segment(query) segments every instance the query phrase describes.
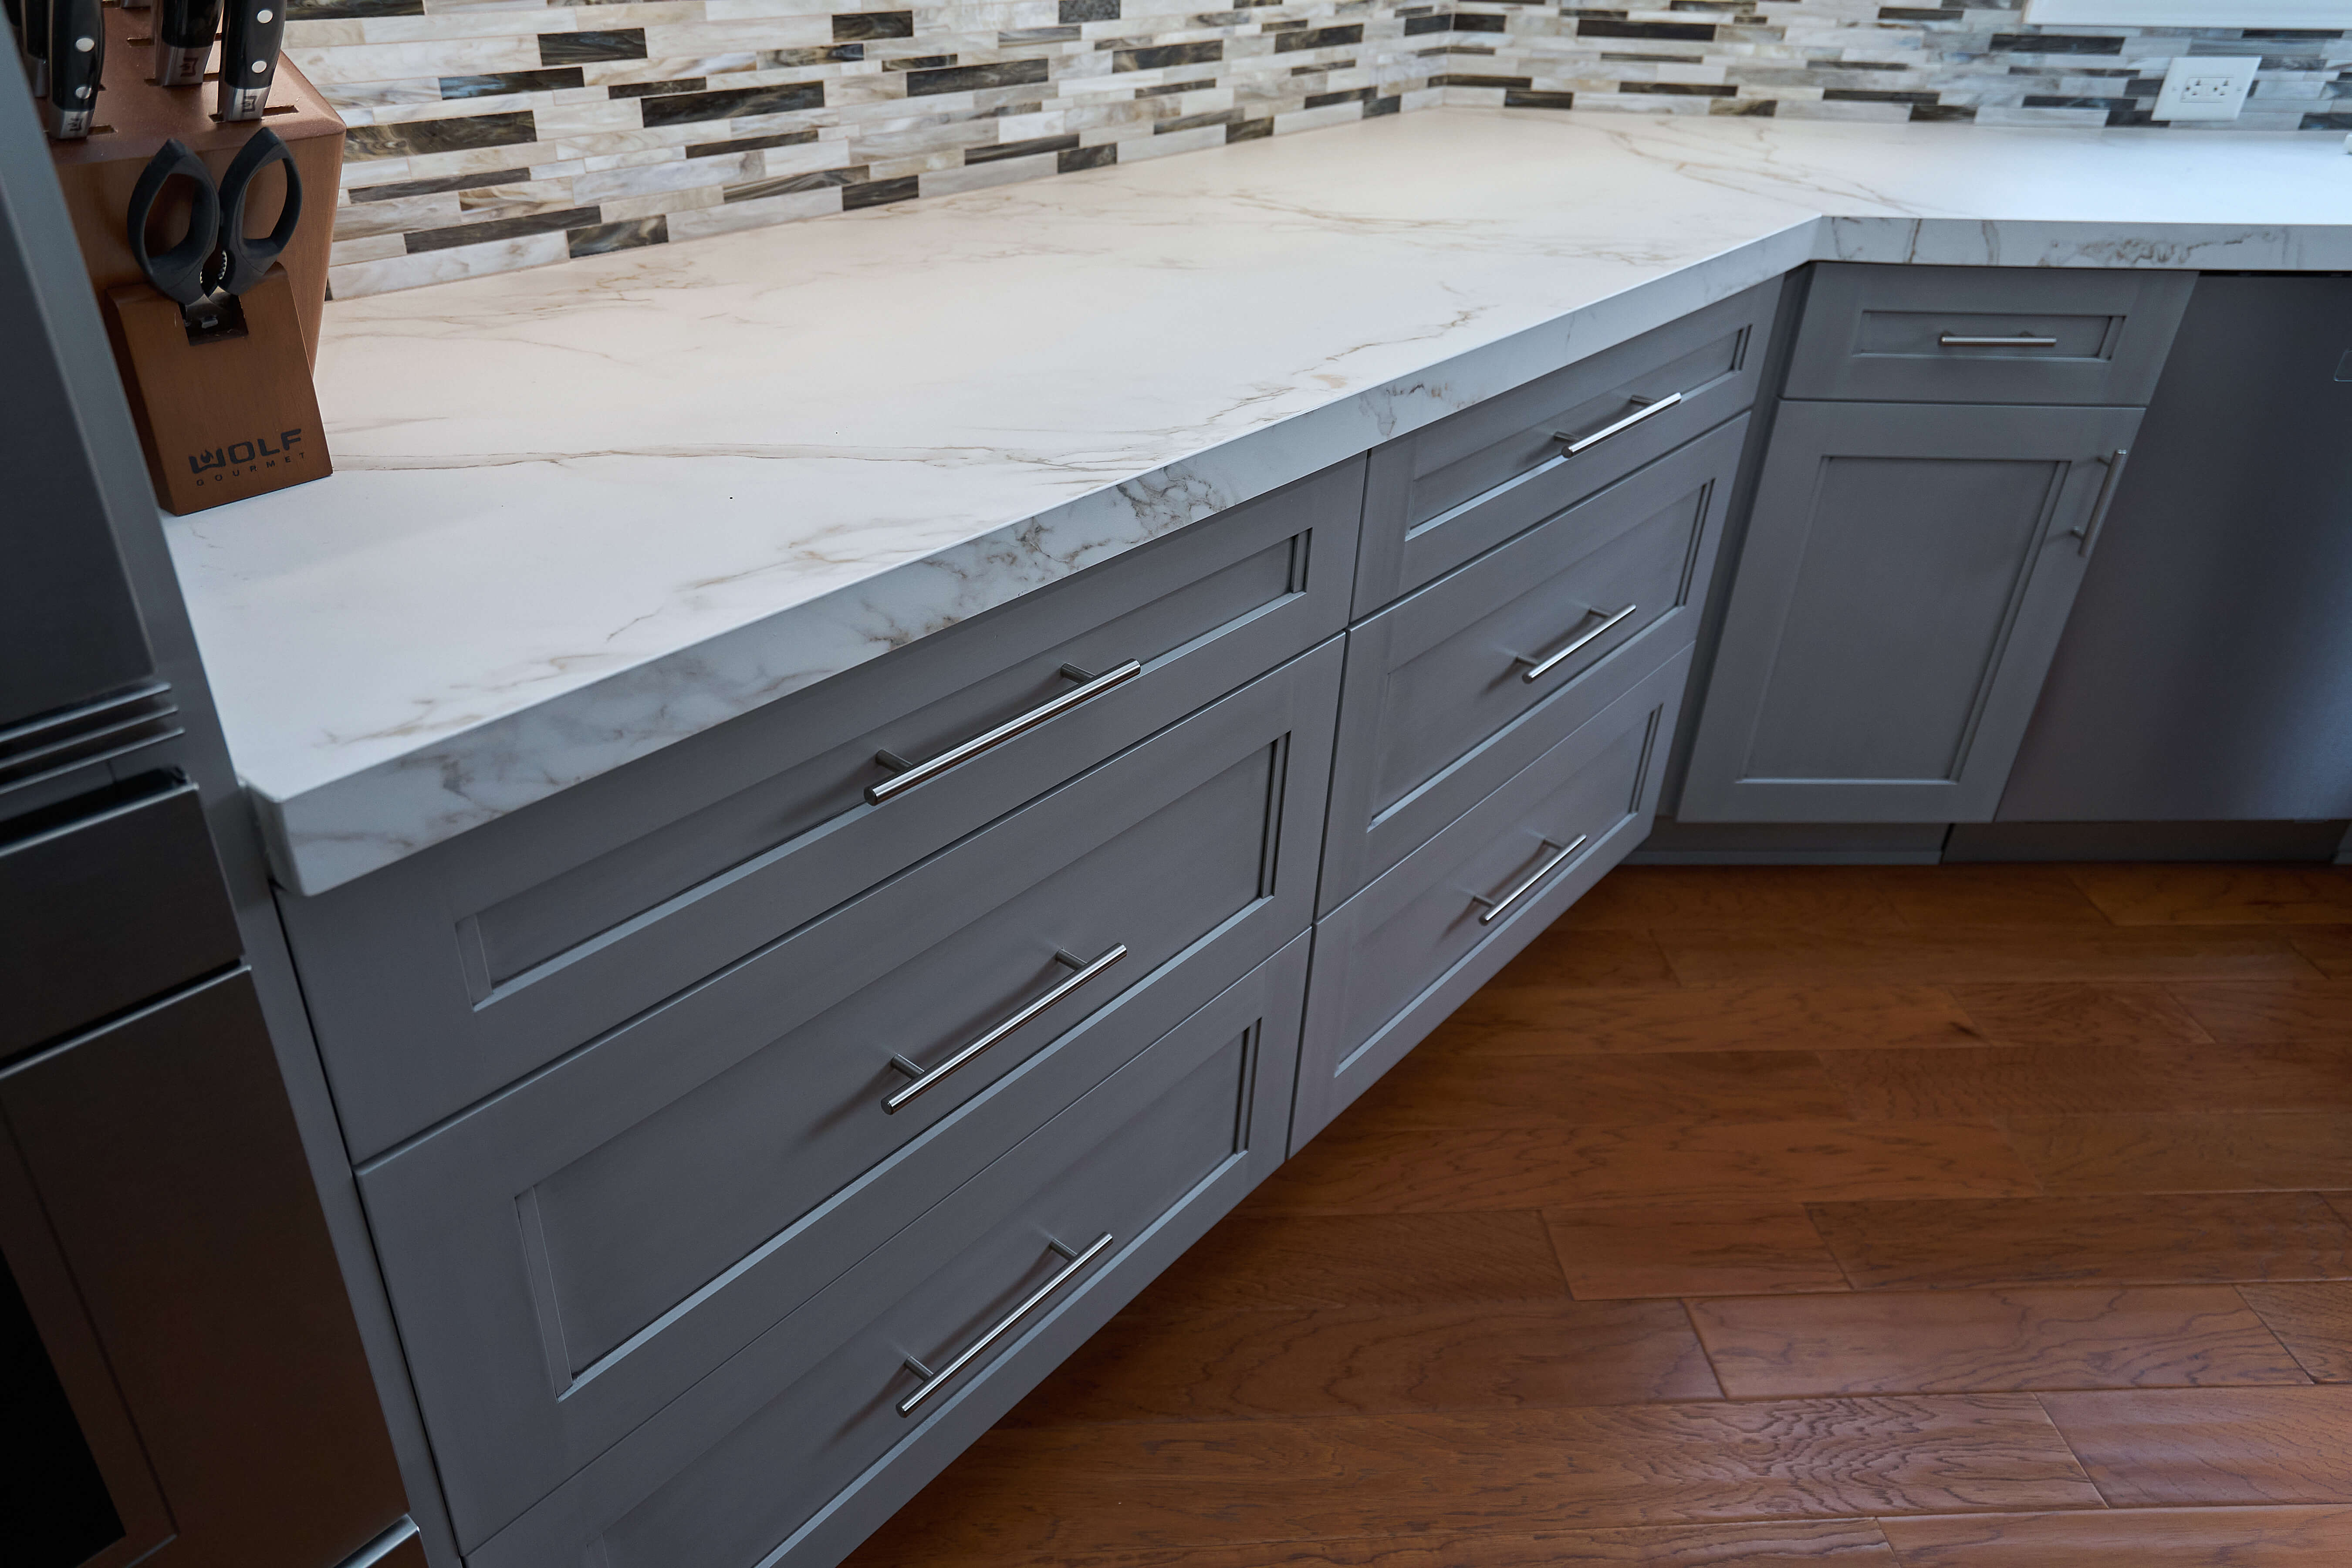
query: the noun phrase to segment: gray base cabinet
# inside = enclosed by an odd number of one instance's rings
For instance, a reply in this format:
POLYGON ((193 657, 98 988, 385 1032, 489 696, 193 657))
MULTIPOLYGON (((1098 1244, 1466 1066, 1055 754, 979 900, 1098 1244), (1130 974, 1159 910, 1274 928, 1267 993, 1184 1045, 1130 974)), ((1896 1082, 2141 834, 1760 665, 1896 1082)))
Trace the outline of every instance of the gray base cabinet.
POLYGON ((2141 416, 2137 408, 1785 402, 1777 414, 1675 816, 1682 822, 1959 822, 1990 820, 2093 548, 2106 499, 2141 416))

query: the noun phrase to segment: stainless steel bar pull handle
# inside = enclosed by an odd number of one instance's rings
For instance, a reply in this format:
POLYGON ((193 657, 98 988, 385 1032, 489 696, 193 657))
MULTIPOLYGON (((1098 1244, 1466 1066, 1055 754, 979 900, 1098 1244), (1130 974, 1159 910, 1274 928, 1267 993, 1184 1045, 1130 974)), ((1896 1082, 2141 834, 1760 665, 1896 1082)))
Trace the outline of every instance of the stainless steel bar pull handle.
POLYGON ((1557 851, 1524 880, 1498 900, 1490 900, 1473 894, 1472 902, 1485 907, 1478 919, 1481 925, 1490 924, 1500 918, 1519 900, 1545 880, 1578 851, 1589 839, 1589 834, 1583 834, 1563 847, 1548 838, 1539 839, 1539 843, 1557 851))
POLYGON ((1113 1235, 1106 1231, 1082 1251, 1074 1251, 1057 1240, 1048 1240, 1051 1250, 1068 1260, 1066 1265, 987 1331, 935 1373, 913 1356, 905 1357, 902 1364, 923 1381, 919 1387, 896 1406, 901 1416, 908 1415, 1037 1307, 1073 1279, 1086 1266, 1113 1242, 1113 1235))
POLYGON ((1539 679, 1560 663, 1601 637, 1635 613, 1639 605, 1630 602, 1625 607, 1612 613, 1597 608, 1587 609, 1586 619, 1598 616, 1603 617, 1599 624, 1551 654, 1539 659, 1525 656, 1515 657, 1514 664, 1528 667, 1521 673, 1521 680, 1531 683, 1539 679))
POLYGON ((2095 498, 2089 517, 2084 524, 2069 531, 2070 535, 2079 539, 2078 553, 2085 557, 2091 552, 2108 512, 2128 455, 2128 448, 2116 448, 2110 456, 2102 459, 2107 469, 2095 498))
POLYGON ((1127 956, 1129 950, 1124 944, 1117 944, 1091 962, 1082 961, 1066 951, 1056 950, 1055 960, 1075 972, 1025 1005, 929 1070, 900 1054, 894 1054, 889 1063, 912 1080, 883 1100, 883 1110, 893 1114, 977 1057, 1030 1022, 1127 956))
POLYGON ((894 776, 867 787, 864 793, 868 804, 880 805, 1140 675, 1143 668, 1139 661, 1130 660, 1098 676, 1066 663, 1060 667, 1060 675, 1083 684, 922 763, 911 763, 888 752, 877 752, 876 761, 895 770, 894 776))
POLYGON ((1579 437, 1563 431, 1553 432, 1554 438, 1564 443, 1567 455, 1573 456, 1628 429, 1679 404, 1685 396, 1680 391, 1654 400, 1635 396, 1628 400, 1640 405, 1632 413, 1588 435, 1579 437))
POLYGON ((2006 335, 1971 335, 1943 332, 1938 335, 1939 346, 1950 348, 1965 347, 1977 348, 2049 348, 2057 346, 2058 341, 2055 337, 2027 333, 2006 335))

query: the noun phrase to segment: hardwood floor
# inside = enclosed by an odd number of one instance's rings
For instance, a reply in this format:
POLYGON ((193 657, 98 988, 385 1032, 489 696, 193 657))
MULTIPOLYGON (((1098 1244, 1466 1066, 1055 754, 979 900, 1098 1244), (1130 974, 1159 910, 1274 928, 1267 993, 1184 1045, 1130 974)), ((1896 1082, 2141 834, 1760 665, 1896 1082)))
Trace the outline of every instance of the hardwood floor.
POLYGON ((1977 866, 1945 868, 1643 868, 1616 871, 866 1543, 856 1568, 1526 1568, 1629 1563, 1719 1568, 2317 1568, 2352 1563, 2352 871, 2306 867, 1977 866))

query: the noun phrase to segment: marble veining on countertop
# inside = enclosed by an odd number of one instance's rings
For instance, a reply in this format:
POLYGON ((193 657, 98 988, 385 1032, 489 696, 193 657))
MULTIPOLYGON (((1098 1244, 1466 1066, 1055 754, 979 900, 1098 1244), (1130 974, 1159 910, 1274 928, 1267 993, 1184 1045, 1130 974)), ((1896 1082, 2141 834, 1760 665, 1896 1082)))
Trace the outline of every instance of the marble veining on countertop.
POLYGON ((2352 269, 2352 160, 2330 139, 2239 132, 2051 130, 1443 110, 1156 162, 329 306, 318 379, 337 472, 327 479, 166 523, 236 764, 256 801, 281 881, 314 894, 1812 259, 2267 269, 2352 269))

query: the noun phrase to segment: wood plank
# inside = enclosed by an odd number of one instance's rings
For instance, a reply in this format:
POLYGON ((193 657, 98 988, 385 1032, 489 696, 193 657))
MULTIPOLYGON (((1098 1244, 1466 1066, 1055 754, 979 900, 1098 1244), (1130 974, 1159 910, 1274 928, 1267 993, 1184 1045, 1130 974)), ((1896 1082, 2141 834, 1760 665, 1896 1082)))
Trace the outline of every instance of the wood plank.
POLYGON ((2100 1500, 2032 1395, 1981 1394, 1733 1404, 1663 1405, 1487 1414, 997 1428, 969 1450, 868 1546, 874 1563, 1029 1562, 1146 1550, 1470 1531, 1514 1532, 1806 1517, 1847 1521, 1859 1514, 2096 1507, 2100 1500))
POLYGON ((1879 867, 1747 866, 1727 877, 1719 867, 1622 867, 1604 879, 1563 915, 1559 925, 1578 929, 1644 931, 1690 925, 1712 926, 1752 921, 1768 924, 1856 925, 1872 930, 1901 922, 1880 886, 1879 867))
POLYGON ((2103 928, 2112 923, 2060 866, 2031 864, 1993 864, 1872 868, 1878 888, 1906 925, 1922 930, 1956 926, 2064 926, 2103 928))
POLYGON ((1489 1129, 1354 1132, 1334 1126, 1274 1173, 1252 1200, 1256 1212, 1349 1213, 1573 1207, 1613 1204, 1711 1203, 1765 1198, 1785 1201, 1985 1196, 2034 1192, 2033 1178, 1992 1125, 1974 1122, 1785 1121, 1758 1124, 1663 1124, 1621 1128, 1489 1129))
POLYGON ((2208 1042, 2210 1038, 2167 987, 2155 984, 2099 984, 2074 983, 1979 983, 1949 987, 1975 1031, 1985 1043, 2019 1046, 2140 1046, 2208 1042))
POLYGON ((2226 1113, 2145 1113, 2012 1117, 2009 1123, 2017 1150, 2051 1193, 2124 1193, 2272 1191, 2352 1187, 2352 1111, 2226 1113))
POLYGON ((1612 1125, 1713 1119, 1747 1121, 1842 1119, 1847 1115, 1846 1098, 1811 1052, 1724 1052, 1589 1058, 1417 1052, 1395 1068, 1346 1112, 1342 1126, 1356 1132, 1378 1129, 1612 1125))
POLYGON ((2215 1040, 2231 1044, 2307 1043, 2326 1046, 2352 1042, 2352 982, 2313 980, 2286 982, 2185 984, 2169 988, 2181 1005, 2215 1040))
POLYGON ((2352 1045, 2120 1047, 2094 1045, 2074 1047, 1994 1047, 1932 1051, 1852 1051, 1823 1058, 1824 1071, 1843 1090, 1853 1115, 1870 1119, 1945 1118, 2140 1112, 2352 1109, 2352 1045))
POLYGON ((1966 1202, 1821 1204, 1810 1209, 1814 1225, 1857 1289, 1945 1289, 2071 1282, 2174 1283, 2352 1279, 2352 1227, 2318 1195, 2308 1193, 2052 1197, 1966 1202))
POLYGON ((2330 1281, 2242 1285, 2239 1293, 2315 1381, 2326 1383, 2352 1383, 2352 1283, 2330 1281))
POLYGON ((1005 1420, 1014 1426, 1492 1410, 1714 1399, 1722 1395, 1681 1304, 1672 1301, 1599 1301, 1529 1307, 1489 1306, 1420 1311, 1221 1312, 1178 1318, 1124 1313, 1101 1331, 1005 1420))
POLYGON ((1736 1398, 1782 1398, 1825 1394, 2303 1384, 2309 1381, 2234 1290, 2225 1285, 1907 1292, 1709 1300, 1689 1304, 1694 1322, 1727 1394, 1736 1398))
POLYGON ((1981 1044, 1980 1032, 1951 994, 1937 986, 1826 985, 1822 986, 1763 985, 1689 990, 1661 987, 1559 988, 1503 984, 1497 980, 1471 998, 1423 1049, 1430 1053, 1587 1055, 1709 1051, 1918 1047, 1981 1044))
POLYGON ((2291 934, 2292 944, 2323 976, 2338 980, 2352 980, 2352 924, 2295 928, 2291 934))
POLYGON ((1505 966, 1489 984, 1508 987, 1535 984, 1555 987, 1672 986, 1679 983, 1656 939, 1646 931, 1587 930, 1555 924, 1505 966))
POLYGON ((2352 1386, 2336 1384, 2254 1389, 2170 1390, 2050 1394, 2038 1396, 2111 1508, 2352 1502, 2352 1386))
POLYGON ((2337 1568, 2352 1560, 2352 1510, 2322 1506, 2232 1509, 2101 1510, 2021 1515, 1971 1515, 1888 1519, 1882 1526, 1902 1568, 2337 1568))
MULTIPOLYGON (((2161 928, 2012 928, 1992 925, 1871 932, 1836 929, 1685 928, 1657 933, 1657 942, 1682 984, 1694 986, 1792 982, 1908 984, 2041 981, 2112 982, 2309 976, 2312 963, 2282 931, 2251 929, 2179 931, 2161 928)), ((2292 933, 2297 942, 2312 929, 2305 928, 2292 933)))
MULTIPOLYGON (((1580 1565, 1641 1564, 1652 1568, 1791 1568, 1825 1563, 1833 1568, 1897 1568, 1877 1524, 1868 1520, 1817 1521, 1807 1520, 1525 1533, 1490 1531, 1446 1532, 1404 1540, 1379 1538, 1133 1552, 1051 1561, 1066 1568, 1576 1568, 1580 1565)), ((1018 1558, 1026 1566, 1039 1560, 1018 1558)))
POLYGON ((1299 1310, 1369 1307, 1414 1310, 1458 1306, 1566 1302, 1570 1297, 1544 1223, 1533 1211, 1445 1215, 1375 1213, 1301 1217, 1273 1217, 1253 1204, 1228 1215, 1138 1297, 1129 1312, 1184 1315, 1252 1310, 1299 1310))
POLYGON ((1743 1204, 1548 1210, 1545 1217, 1572 1293, 1580 1300, 1846 1290, 1848 1283, 1801 1204, 1754 1202, 1743 1204))
POLYGON ((2117 925, 2311 924, 2352 924, 2352 868, 2292 865, 2095 864, 2071 867, 2072 877, 2090 900, 2117 925))

